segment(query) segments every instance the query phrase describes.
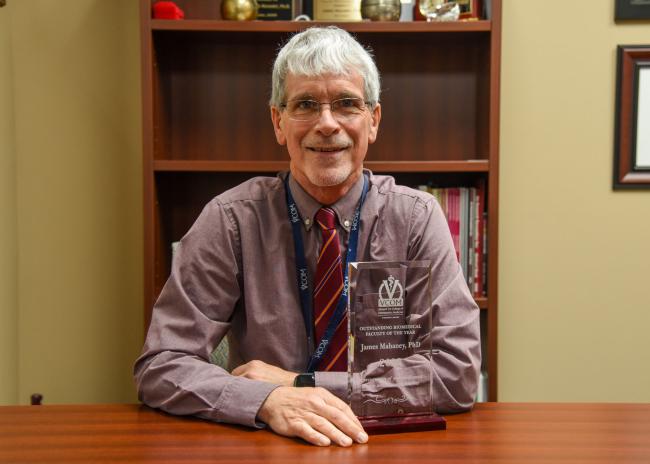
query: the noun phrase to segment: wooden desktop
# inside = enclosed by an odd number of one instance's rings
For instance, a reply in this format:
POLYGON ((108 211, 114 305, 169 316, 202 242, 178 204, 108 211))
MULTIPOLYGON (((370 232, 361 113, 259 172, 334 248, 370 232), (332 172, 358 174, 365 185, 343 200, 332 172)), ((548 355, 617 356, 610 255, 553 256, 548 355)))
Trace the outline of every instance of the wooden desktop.
POLYGON ((485 463, 583 462, 600 463, 650 462, 650 404, 576 404, 482 403, 471 412, 447 416, 447 430, 371 436, 368 444, 342 448, 337 447, 317 448, 300 440, 281 437, 267 430, 254 430, 232 425, 216 424, 192 418, 175 417, 138 405, 10 406, 0 407, 0 463, 99 462, 119 462, 155 463, 166 462, 257 463, 268 462, 291 463, 369 463, 378 464, 399 461, 414 463, 468 462, 485 463))

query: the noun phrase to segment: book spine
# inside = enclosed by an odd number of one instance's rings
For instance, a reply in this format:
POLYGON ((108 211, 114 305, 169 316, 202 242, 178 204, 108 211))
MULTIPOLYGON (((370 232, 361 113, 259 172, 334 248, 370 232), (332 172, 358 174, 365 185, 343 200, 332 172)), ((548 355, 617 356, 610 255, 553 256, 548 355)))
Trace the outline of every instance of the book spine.
POLYGON ((469 220, 468 253, 469 257, 468 274, 468 286, 472 294, 475 294, 475 290, 477 277, 476 272, 476 266, 477 262, 476 257, 477 222, 476 213, 477 215, 477 197, 476 188, 473 187, 469 189, 469 220))
POLYGON ((477 213, 477 228, 476 253, 477 265, 476 263, 477 281, 478 281, 475 290, 476 296, 483 296, 485 293, 484 287, 485 283, 485 220, 486 216, 485 207, 485 180, 479 182, 477 194, 478 198, 477 213))
POLYGON ((450 200, 450 211, 451 223, 453 228, 452 235, 453 240, 457 258, 460 264, 460 238, 459 203, 459 188, 451 188, 447 189, 448 197, 450 200))
POLYGON ((469 233, 469 207, 468 188, 462 186, 459 190, 459 236, 459 241, 461 256, 461 264, 466 281, 469 282, 469 233))

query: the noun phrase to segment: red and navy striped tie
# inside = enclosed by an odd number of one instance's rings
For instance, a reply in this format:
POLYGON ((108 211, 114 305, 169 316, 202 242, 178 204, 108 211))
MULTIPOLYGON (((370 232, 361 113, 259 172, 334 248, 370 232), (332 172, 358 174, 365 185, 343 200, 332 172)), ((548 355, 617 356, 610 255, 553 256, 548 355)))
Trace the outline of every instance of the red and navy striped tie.
MULTIPOLYGON (((343 289, 343 281, 342 262, 338 235, 336 229, 336 214, 331 208, 323 207, 316 213, 316 220, 322 230, 322 246, 319 254, 316 268, 314 292, 314 315, 316 342, 320 341, 337 306, 343 289)), ((323 371, 347 371, 347 316, 345 316, 338 325, 329 344, 327 351, 320 363, 318 370, 323 371)))

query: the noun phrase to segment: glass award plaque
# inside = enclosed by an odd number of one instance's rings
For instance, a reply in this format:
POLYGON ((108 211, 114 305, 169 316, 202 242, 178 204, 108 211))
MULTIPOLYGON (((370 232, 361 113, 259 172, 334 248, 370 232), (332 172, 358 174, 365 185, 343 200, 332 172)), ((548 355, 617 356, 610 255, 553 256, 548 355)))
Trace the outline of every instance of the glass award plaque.
POLYGON ((433 396, 432 345, 431 339, 433 302, 431 280, 432 267, 430 261, 402 261, 398 262, 355 262, 349 264, 348 321, 348 385, 350 406, 368 433, 388 433, 404 431, 446 429, 446 421, 434 412, 433 396))

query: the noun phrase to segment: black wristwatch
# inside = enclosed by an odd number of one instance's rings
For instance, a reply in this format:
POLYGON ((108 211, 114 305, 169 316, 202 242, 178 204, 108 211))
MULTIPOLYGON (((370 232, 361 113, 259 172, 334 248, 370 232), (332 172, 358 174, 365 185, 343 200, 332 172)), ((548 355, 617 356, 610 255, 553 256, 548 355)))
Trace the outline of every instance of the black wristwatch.
POLYGON ((315 373, 301 373, 296 376, 294 380, 293 387, 315 387, 315 373))

